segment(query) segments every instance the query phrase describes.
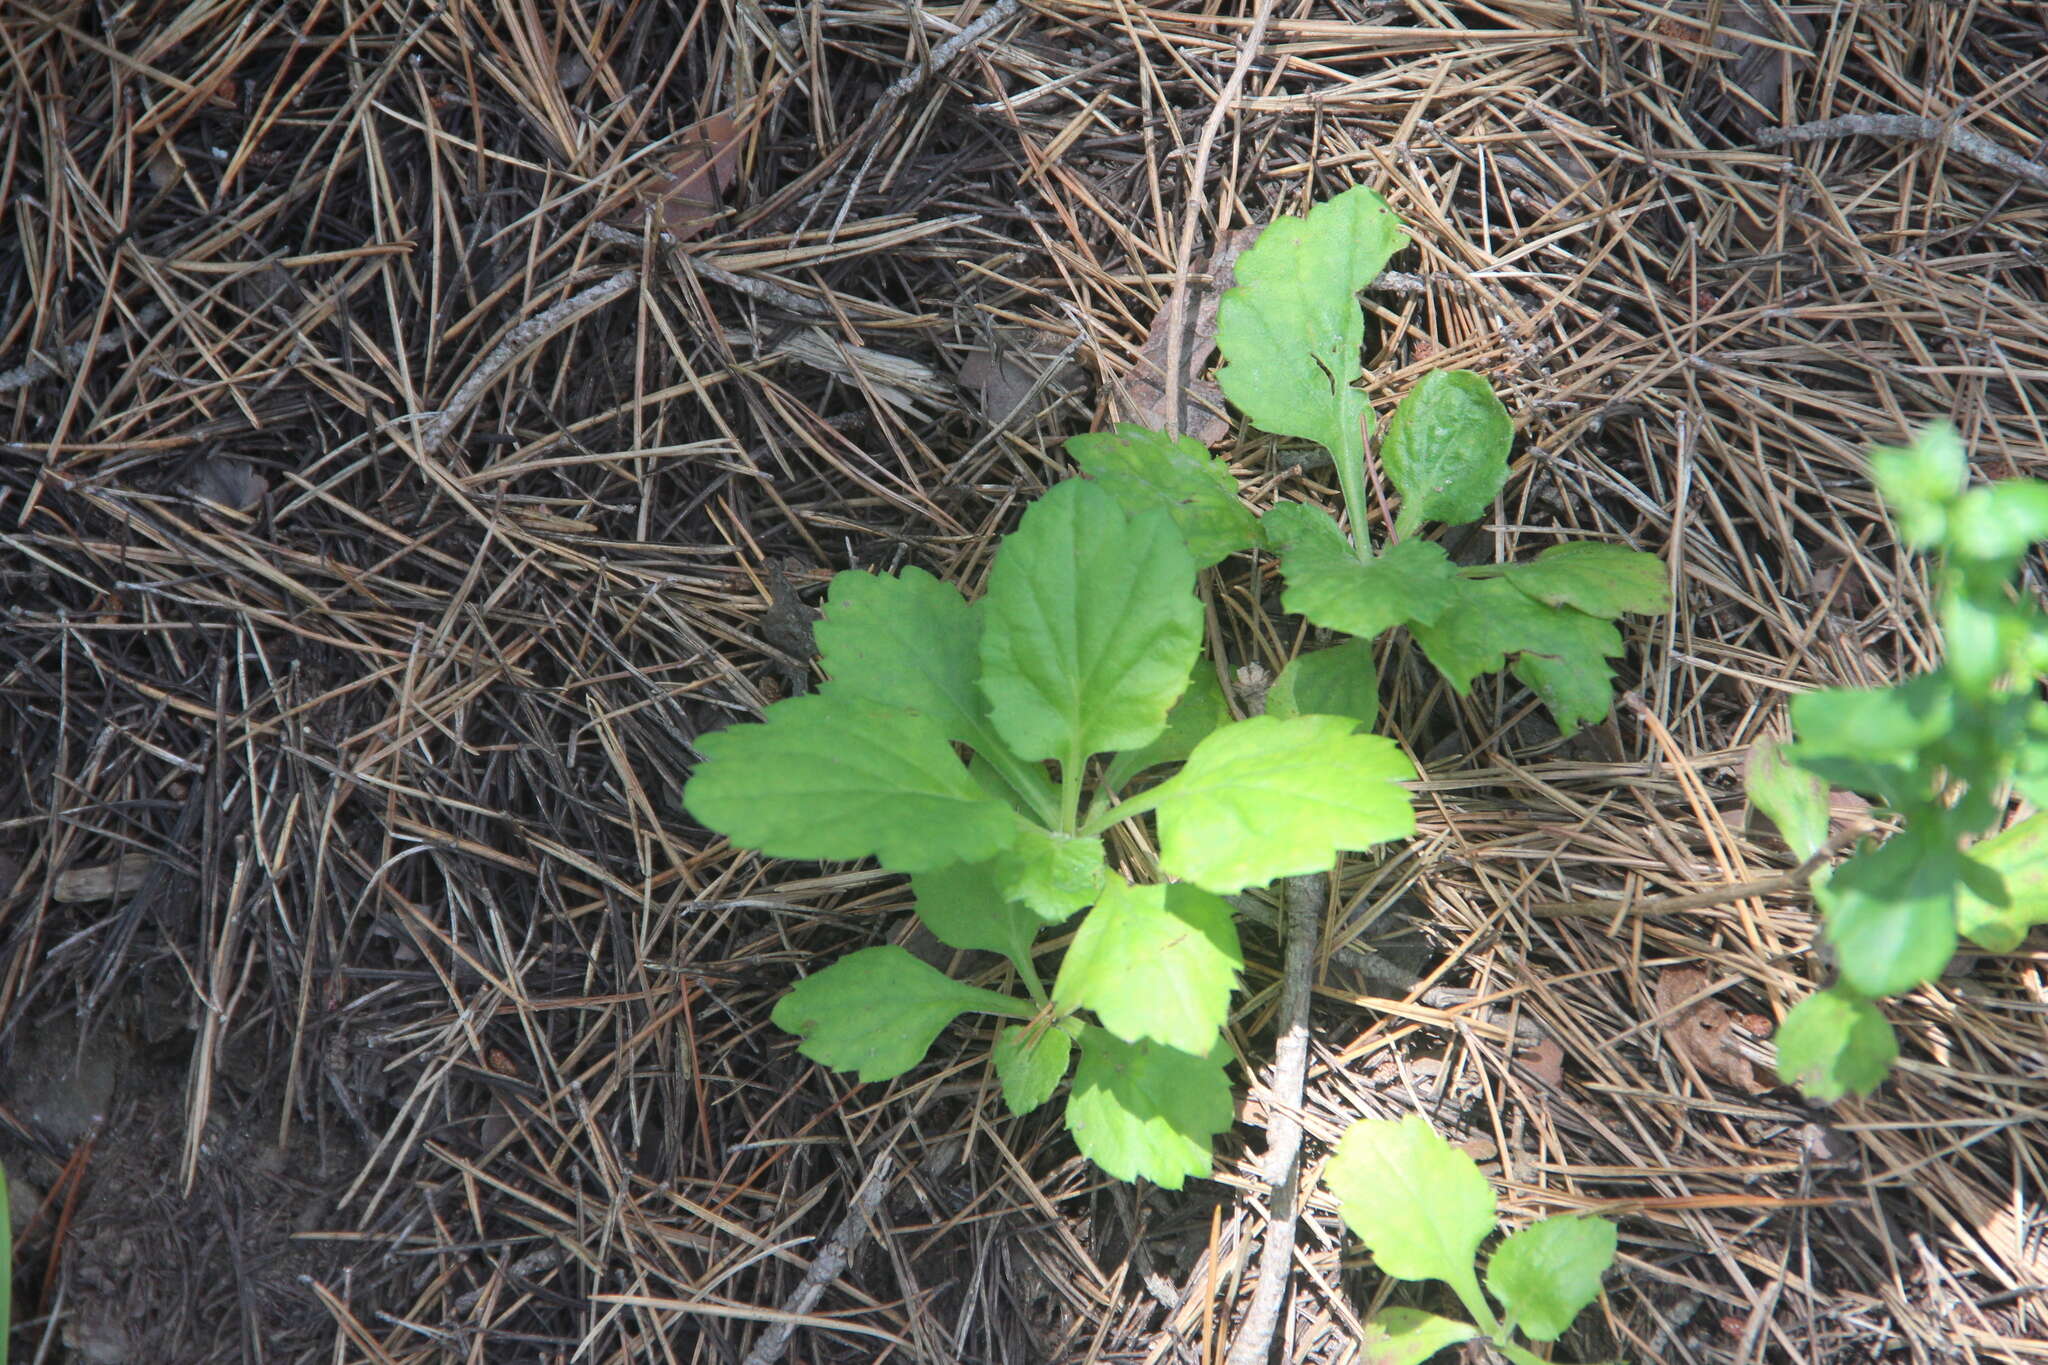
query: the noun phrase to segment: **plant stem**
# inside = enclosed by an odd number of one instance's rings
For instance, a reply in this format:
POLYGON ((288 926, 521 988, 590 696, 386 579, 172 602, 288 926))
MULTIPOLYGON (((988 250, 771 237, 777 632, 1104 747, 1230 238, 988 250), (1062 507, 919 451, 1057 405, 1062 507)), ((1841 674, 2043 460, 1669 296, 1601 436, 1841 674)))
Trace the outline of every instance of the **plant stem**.
POLYGON ((1364 469, 1365 447, 1362 422, 1370 415, 1368 408, 1358 419, 1340 423, 1340 448, 1332 452, 1343 498, 1348 515, 1354 554, 1362 562, 1369 562, 1373 557, 1370 535, 1367 529, 1364 469))
POLYGON ((1050 825, 1057 817, 1058 813, 1048 794, 1042 772, 1035 770, 1009 752, 985 726, 984 732, 973 745, 976 755, 987 760, 1010 787, 1033 811, 1041 822, 1050 825))
POLYGON ((1061 832, 1070 835, 1076 834, 1080 826, 1079 814, 1086 756, 1076 751, 1069 754, 1068 758, 1061 766, 1061 832))

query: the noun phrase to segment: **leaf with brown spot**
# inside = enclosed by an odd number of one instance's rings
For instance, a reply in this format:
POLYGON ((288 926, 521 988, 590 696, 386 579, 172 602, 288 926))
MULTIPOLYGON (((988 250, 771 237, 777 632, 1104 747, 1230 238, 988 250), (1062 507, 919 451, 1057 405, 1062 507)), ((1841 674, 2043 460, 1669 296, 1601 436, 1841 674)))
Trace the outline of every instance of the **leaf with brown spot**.
POLYGON ((1726 1005, 1712 998, 1685 1004, 1711 985, 1711 973, 1699 967, 1668 968, 1659 975, 1653 1002, 1666 1040, 1675 1051, 1688 1060, 1705 1076, 1722 1081, 1746 1094, 1759 1094, 1770 1087, 1759 1083, 1753 1066, 1736 1037, 1737 1014, 1726 1005))

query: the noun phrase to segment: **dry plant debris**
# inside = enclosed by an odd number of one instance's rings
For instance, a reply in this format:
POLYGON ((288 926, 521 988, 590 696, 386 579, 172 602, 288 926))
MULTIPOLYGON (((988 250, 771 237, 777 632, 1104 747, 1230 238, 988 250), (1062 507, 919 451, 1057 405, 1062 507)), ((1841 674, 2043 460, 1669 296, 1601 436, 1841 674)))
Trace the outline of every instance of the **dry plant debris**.
MULTIPOLYGON (((778 561, 799 600, 841 567, 914 564, 972 582, 1025 496, 1061 475, 1057 438, 1106 423, 1179 288, 1184 314, 1219 242, 1355 180, 1387 194, 1418 242, 1375 302, 1368 394, 1381 405, 1438 365, 1489 372, 1521 427, 1513 481, 1471 557, 1608 534, 1664 553, 1683 609, 1630 643, 1641 713, 1616 722, 1612 751, 1557 741, 1511 684, 1456 700, 1421 670, 1385 669, 1385 722, 1426 765, 1424 838, 1384 864, 1349 864, 1333 885, 1334 954, 1373 946, 1373 920, 1412 926, 1419 967, 1400 985, 1321 978, 1301 1117, 1312 1165, 1354 1118, 1423 1110, 1451 1137, 1484 1143, 1507 1223, 1584 1208, 1621 1224, 1621 1267, 1565 1355, 1732 1362, 2048 1358, 2040 942, 1919 990, 1896 1009, 1908 1062, 1884 1091, 1825 1113, 1690 1072, 1658 1036, 1658 974, 1700 969, 1772 1018, 1825 977, 1797 886, 1660 913, 1534 915, 1533 906, 1666 902, 1785 871, 1784 849, 1740 822, 1740 764, 1798 689, 1899 678, 1931 659, 1925 592, 1862 476, 1861 449, 1952 414, 1988 477, 2042 473, 2048 450, 2048 198, 2039 185, 2048 55, 2025 7, 1664 5, 1625 0, 1276 7, 1188 182, 1257 8, 1031 0, 1011 5, 207 3, 9 7, 0 22, 0 1034, 0 1161, 29 1188, 16 1320, 85 1361, 146 1339, 164 1360, 558 1358, 601 1362, 741 1360, 783 1329, 788 1361, 1169 1361, 1220 1356, 1243 1309, 1259 1226, 1258 1133, 1181 1198, 1103 1188, 1046 1123, 998 1118, 985 1073, 940 1059, 886 1090, 849 1089, 797 1058, 766 1017, 798 965, 902 933, 903 887, 867 868, 822 867, 776 882, 680 817, 693 738, 782 694, 787 655, 765 626, 778 561), (943 381, 985 323, 1087 367, 1096 383, 1047 385, 1006 423, 943 381), (104 1041, 98 1139, 22 1091, 24 1052, 63 1029, 104 1041), (638 197, 677 173, 693 187, 666 236, 619 226, 638 197), (900 1171, 853 1236, 831 1240, 885 1161, 900 1171), (1563 1056, 1532 1080, 1512 1050, 1548 1038, 1563 1056), (1824 137, 1765 148, 1762 133, 1848 119, 1824 137), (845 1267, 801 1310, 818 1259, 838 1245, 845 1267), (1733 71, 1759 47, 1779 55, 1776 85, 1733 71)), ((1348 1360, 1378 1278, 1347 1255, 1332 1206, 1310 1199, 1273 1353, 1292 1362, 1348 1360)), ((1211 587, 1216 647, 1274 671, 1304 642, 1264 565, 1234 561, 1211 587)), ((1259 498, 1336 499, 1326 473, 1252 441, 1228 452, 1259 498)), ((1276 947, 1253 934, 1241 1055, 1269 1057, 1276 947)))

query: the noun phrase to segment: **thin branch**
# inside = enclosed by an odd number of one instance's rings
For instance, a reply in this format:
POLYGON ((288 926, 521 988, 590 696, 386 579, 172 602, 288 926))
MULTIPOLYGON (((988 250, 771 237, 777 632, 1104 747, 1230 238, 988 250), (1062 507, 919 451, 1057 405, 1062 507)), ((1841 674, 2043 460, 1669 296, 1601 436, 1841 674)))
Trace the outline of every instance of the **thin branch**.
POLYGON ((776 1320, 744 1360, 743 1365, 773 1365, 781 1357, 802 1316, 808 1315, 829 1285, 846 1269, 851 1249, 865 1236, 869 1223, 891 1183, 896 1164, 894 1154, 884 1153, 875 1163, 852 1200, 847 1211, 819 1251, 798 1287, 784 1302, 781 1319, 776 1320))
POLYGON ((64 347, 53 356, 34 354, 21 365, 0 373, 0 393, 11 392, 56 374, 73 372, 89 357, 103 354, 120 346, 142 329, 152 326, 166 315, 159 304, 152 303, 139 310, 132 326, 100 336, 97 340, 76 342, 64 347))
POLYGON ((1783 128, 1769 128, 1759 131, 1758 143, 1766 147, 1852 136, 1938 141, 1955 151, 2039 188, 2048 189, 2048 168, 2020 155, 1963 125, 1926 116, 1898 114, 1852 114, 1783 128))
POLYGON ((1287 877, 1284 884, 1286 924, 1279 1009, 1281 1027, 1268 1086, 1267 1145, 1261 1173, 1269 1185, 1265 1236, 1252 1298, 1227 1356, 1227 1365, 1261 1365, 1267 1359, 1287 1290, 1296 1241, 1302 1131, 1299 1115, 1305 1085, 1314 963, 1330 887, 1327 875, 1287 877))

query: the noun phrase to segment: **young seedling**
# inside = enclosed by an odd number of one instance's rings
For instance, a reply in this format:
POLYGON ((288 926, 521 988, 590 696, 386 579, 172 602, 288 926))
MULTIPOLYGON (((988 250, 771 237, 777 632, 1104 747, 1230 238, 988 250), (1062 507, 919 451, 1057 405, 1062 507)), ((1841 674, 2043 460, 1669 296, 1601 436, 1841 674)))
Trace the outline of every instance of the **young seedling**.
POLYGON ((1750 797, 1779 827, 1795 854, 1812 858, 1829 835, 1828 783, 1860 793, 1902 820, 1902 829, 1880 844, 1868 844, 1812 884, 1839 977, 1791 1010, 1776 1036, 1780 1076, 1819 1101, 1871 1092, 1888 1075, 1898 1054, 1897 1036, 1875 1002, 1934 980, 1946 968, 1963 936, 1990 952, 2013 952, 2033 924, 2048 923, 2048 815, 2037 813, 1972 844, 2003 821, 2013 790, 2037 808, 2048 807, 2048 705, 2038 693, 2048 662, 2048 621, 2033 595, 2014 591, 2014 579, 2033 544, 2048 538, 2048 483, 2017 478, 1968 489, 1964 451, 1954 428, 1939 424, 1906 448, 1873 451, 1873 477, 1905 545, 1937 560, 1937 613, 1945 654, 1939 667, 1891 687, 1819 690, 1796 698, 1790 707, 1795 743, 1758 753, 1747 778, 1750 797))
POLYGON ((1382 1273, 1406 1281, 1439 1280, 1450 1287, 1473 1320, 1471 1324, 1414 1309, 1387 1308, 1368 1322, 1364 1356, 1380 1365, 1418 1365, 1442 1349, 1483 1335, 1517 1365, 1548 1365, 1512 1338, 1515 1332, 1539 1342, 1555 1342, 1597 1294, 1617 1251, 1617 1230, 1606 1220, 1574 1214, 1542 1220, 1504 1238, 1485 1265, 1485 1287, 1502 1308, 1497 1316, 1482 1289, 1476 1262, 1480 1247, 1495 1230, 1496 1202, 1492 1188, 1471 1157, 1449 1145, 1421 1116, 1412 1114, 1400 1120, 1363 1120, 1350 1127, 1325 1167, 1324 1181, 1338 1201, 1341 1220, 1366 1244, 1382 1273))
POLYGON ((1357 382, 1362 374, 1363 314, 1357 300, 1407 238, 1385 201, 1361 185, 1316 206, 1303 218, 1278 218, 1236 262, 1237 287, 1223 296, 1218 313, 1217 344, 1226 361, 1217 378, 1225 394, 1261 431, 1317 442, 1333 459, 1351 529, 1349 538, 1321 507, 1283 501, 1266 513, 1260 525, 1287 582, 1282 605, 1316 625, 1367 641, 1403 624, 1457 692, 1466 696, 1475 677, 1507 667, 1538 695, 1565 732, 1605 718, 1611 706, 1611 659, 1624 651, 1614 620, 1624 614, 1660 614, 1670 607, 1665 568, 1654 556, 1603 542, 1551 546, 1529 562, 1459 568, 1437 544, 1413 538, 1425 522, 1466 523, 1485 515, 1507 480, 1513 425, 1485 377, 1466 371, 1431 372, 1400 401, 1379 435, 1379 464, 1401 499, 1392 542, 1376 554, 1366 531, 1371 514, 1365 493, 1365 444, 1374 416, 1357 382))
POLYGON ((869 1082, 894 1078, 921 1060, 939 1033, 965 1012, 1007 1019, 994 1039, 994 1070, 1008 1108, 1021 1115, 1050 1100, 1078 1052, 1065 1118, 1081 1150, 1111 1175, 1174 1187, 1210 1171, 1212 1138, 1234 1121, 1222 1030, 1243 961, 1226 893, 1331 866, 1337 855, 1412 834, 1413 810, 1399 782, 1415 772, 1398 747, 1341 716, 1301 714, 1233 721, 1202 650, 1196 559, 1170 509, 1144 489, 1069 480, 1046 492, 1001 545, 979 602, 915 567, 893 578, 849 571, 834 577, 816 633, 827 682, 817 693, 774 703, 761 720, 703 736, 684 802, 696 819, 742 846, 782 858, 841 861, 869 857, 910 877, 918 915, 942 944, 1007 956, 1025 996, 960 983, 893 944, 858 950, 800 983, 774 1009, 775 1024, 801 1036, 804 1056, 869 1082), (1042 937, 1084 910, 1049 991, 1037 970, 1042 937), (1125 826, 1150 816, 1144 838, 1118 838, 1125 826), (1177 762, 1179 771, 1144 786, 1136 780, 1177 762))

